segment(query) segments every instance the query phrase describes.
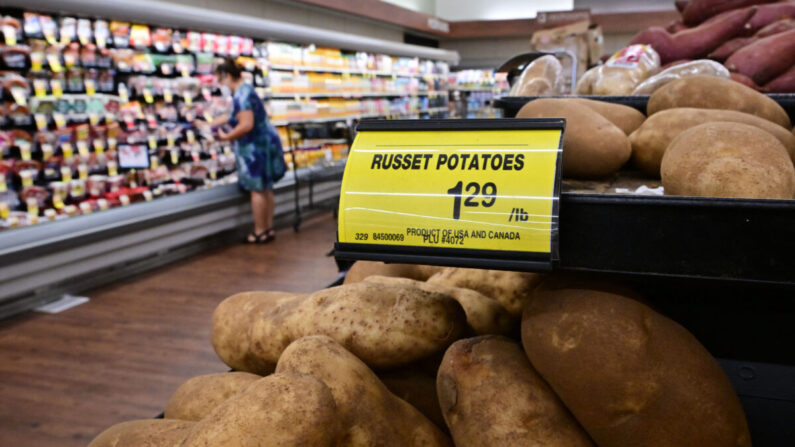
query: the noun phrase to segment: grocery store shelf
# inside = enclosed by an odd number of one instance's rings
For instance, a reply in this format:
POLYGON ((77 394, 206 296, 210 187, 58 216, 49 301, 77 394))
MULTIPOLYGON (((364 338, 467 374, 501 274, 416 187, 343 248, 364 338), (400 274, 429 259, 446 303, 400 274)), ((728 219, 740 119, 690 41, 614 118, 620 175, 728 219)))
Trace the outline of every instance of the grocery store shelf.
POLYGON ((107 0, 100 2, 92 0, 6 0, 3 5, 47 11, 56 11, 82 15, 89 11, 95 16, 103 16, 120 20, 137 21, 175 27, 241 35, 257 38, 334 47, 349 50, 370 51, 396 56, 406 56, 457 63, 459 59, 458 52, 367 37, 344 32, 325 30, 314 27, 293 24, 193 6, 150 0, 107 0))
POLYGON ((290 72, 298 71, 303 72, 334 73, 341 74, 362 75, 388 77, 419 78, 425 78, 429 76, 436 78, 446 78, 448 74, 429 74, 407 73, 397 73, 381 71, 355 70, 339 68, 321 67, 315 67, 299 65, 289 65, 271 64, 270 70, 290 72))
POLYGON ((410 97, 431 96, 443 94, 447 92, 418 92, 414 93, 408 92, 381 92, 359 93, 326 92, 328 93, 281 93, 273 94, 268 97, 270 99, 281 99, 310 98, 359 98, 382 97, 410 97))
POLYGON ((282 126, 290 124, 313 123, 322 123, 351 120, 356 119, 375 118, 389 116, 388 114, 375 113, 371 114, 361 114, 338 117, 328 117, 294 120, 283 120, 271 121, 271 124, 275 126, 282 126))
MULTIPOLYGON (((645 114, 649 95, 604 96, 596 95, 571 95, 569 96, 550 96, 544 98, 562 98, 579 97, 629 106, 637 109, 645 114)), ((494 98, 492 102, 494 106, 503 109, 505 117, 513 117, 523 105, 530 101, 541 98, 537 96, 500 96, 494 98)), ((793 121, 795 121, 795 93, 771 93, 773 94, 765 94, 783 107, 793 121)))
POLYGON ((448 107, 444 106, 446 107, 434 107, 426 109, 420 110, 419 109, 419 113, 433 113, 446 112, 448 111, 448 107))
POLYGON ((450 87, 451 92, 452 91, 473 92, 497 92, 499 91, 496 87, 492 88, 477 88, 455 87, 450 87))
POLYGON ((754 283, 795 284, 795 259, 792 255, 795 249, 795 201, 688 197, 658 197, 609 194, 577 194, 564 192, 561 196, 560 219, 560 261, 558 268, 562 270, 626 274, 638 276, 688 278, 754 283))
MULTIPOLYGON (((207 248, 201 241, 218 234, 239 228, 251 222, 248 200, 235 183, 112 209, 55 222, 0 232, 0 318, 29 309, 66 293, 75 293, 180 259, 207 248)), ((275 216, 283 218, 293 213, 295 179, 289 172, 274 188, 276 193, 275 216)), ((339 195, 339 182, 332 181, 313 186, 313 200, 317 203, 333 199, 339 195)), ((300 169, 298 173, 299 181, 322 176, 341 176, 341 167, 300 169)), ((299 195, 303 204, 308 203, 308 185, 299 184, 299 195)))
MULTIPOLYGON (((795 225, 795 201, 685 197, 662 197, 607 194, 584 194, 563 192, 560 199, 559 238, 559 261, 552 265, 554 270, 576 272, 593 272, 652 279, 657 278, 707 280, 713 282, 760 284, 791 287, 795 285, 795 225)), ((390 246, 389 251, 368 249, 349 251, 349 255, 358 259, 473 267, 465 252, 437 251, 390 246)), ((485 265, 478 259, 480 267, 514 270, 527 269, 529 264, 525 259, 493 258, 485 265)))

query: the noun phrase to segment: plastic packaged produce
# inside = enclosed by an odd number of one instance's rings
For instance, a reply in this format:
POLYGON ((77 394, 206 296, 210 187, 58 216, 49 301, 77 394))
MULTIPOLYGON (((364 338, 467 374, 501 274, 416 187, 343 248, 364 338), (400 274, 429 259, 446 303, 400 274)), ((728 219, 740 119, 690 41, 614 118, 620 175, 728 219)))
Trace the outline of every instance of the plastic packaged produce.
POLYGON ((558 95, 562 93, 562 88, 564 84, 563 68, 559 60, 554 55, 546 55, 537 59, 528 65, 523 71, 511 89, 509 95, 512 96, 541 96, 558 95))
POLYGON ((676 65, 666 69, 655 75, 650 77, 637 86, 632 93, 634 95, 650 95, 659 88, 671 82, 684 77, 696 75, 706 75, 724 78, 729 78, 729 71, 722 64, 709 60, 703 59, 676 65))
POLYGON ((660 69, 660 58, 658 54, 650 45, 631 45, 616 53, 603 65, 592 68, 577 82, 576 94, 607 95, 630 95, 637 85, 660 69))

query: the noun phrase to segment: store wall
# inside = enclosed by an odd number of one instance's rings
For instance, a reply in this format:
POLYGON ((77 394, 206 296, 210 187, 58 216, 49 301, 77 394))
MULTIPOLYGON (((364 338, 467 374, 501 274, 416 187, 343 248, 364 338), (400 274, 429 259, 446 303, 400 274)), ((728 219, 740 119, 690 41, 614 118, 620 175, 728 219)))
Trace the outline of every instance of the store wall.
POLYGON ((468 39, 446 40, 440 42, 440 46, 444 49, 458 51, 461 58, 460 66, 464 68, 495 68, 517 54, 529 51, 529 47, 530 35, 523 37, 518 37, 485 39, 481 38, 475 39, 468 39))
POLYGON ((534 18, 537 11, 562 11, 571 10, 573 6, 573 0, 536 0, 532 1, 524 0, 436 0, 436 15, 443 19, 452 21, 461 20, 498 20, 528 18, 534 18))
POLYGON ((169 0, 162 3, 179 4, 246 15, 289 23, 331 30, 397 42, 403 42, 403 31, 396 27, 326 10, 288 1, 262 0, 169 0))
POLYGON ((408 9, 415 11, 420 12, 431 15, 436 15, 436 0, 380 0, 389 3, 408 9))
POLYGON ((642 1, 634 0, 574 0, 574 8, 579 9, 590 9, 592 13, 606 13, 629 12, 652 11, 670 10, 674 8, 673 0, 646 0, 642 1))

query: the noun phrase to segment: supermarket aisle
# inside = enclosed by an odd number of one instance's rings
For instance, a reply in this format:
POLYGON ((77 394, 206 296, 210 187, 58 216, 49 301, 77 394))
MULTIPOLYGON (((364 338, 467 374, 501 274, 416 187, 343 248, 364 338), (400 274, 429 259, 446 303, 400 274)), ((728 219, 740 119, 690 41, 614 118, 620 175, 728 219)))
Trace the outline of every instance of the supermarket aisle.
POLYGON ((335 222, 329 214, 305 222, 297 235, 290 229, 281 231, 275 244, 260 246, 237 245, 211 252, 116 285, 89 292, 91 302, 56 315, 31 313, 0 323, 0 446, 85 446, 98 432, 117 422, 152 417, 162 411, 169 396, 183 380, 195 375, 225 371, 226 367, 216 358, 209 341, 210 317, 219 300, 238 291, 262 289, 308 292, 324 287, 336 278, 336 267, 332 259, 324 256, 334 242, 335 222))

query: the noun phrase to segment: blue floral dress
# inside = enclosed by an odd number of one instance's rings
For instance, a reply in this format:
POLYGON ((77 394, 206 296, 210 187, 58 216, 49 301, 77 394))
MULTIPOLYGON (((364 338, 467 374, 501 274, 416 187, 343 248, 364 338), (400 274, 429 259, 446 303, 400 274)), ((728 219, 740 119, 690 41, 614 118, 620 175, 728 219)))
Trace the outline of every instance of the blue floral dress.
POLYGON ((262 101, 256 94, 253 87, 244 82, 234 93, 233 102, 233 109, 229 119, 228 124, 234 127, 238 124, 237 116, 239 112, 249 110, 253 112, 254 118, 254 124, 251 131, 237 140, 235 146, 236 164, 239 186, 248 191, 261 191, 273 188, 273 172, 269 148, 270 144, 268 127, 269 125, 267 115, 262 101))

